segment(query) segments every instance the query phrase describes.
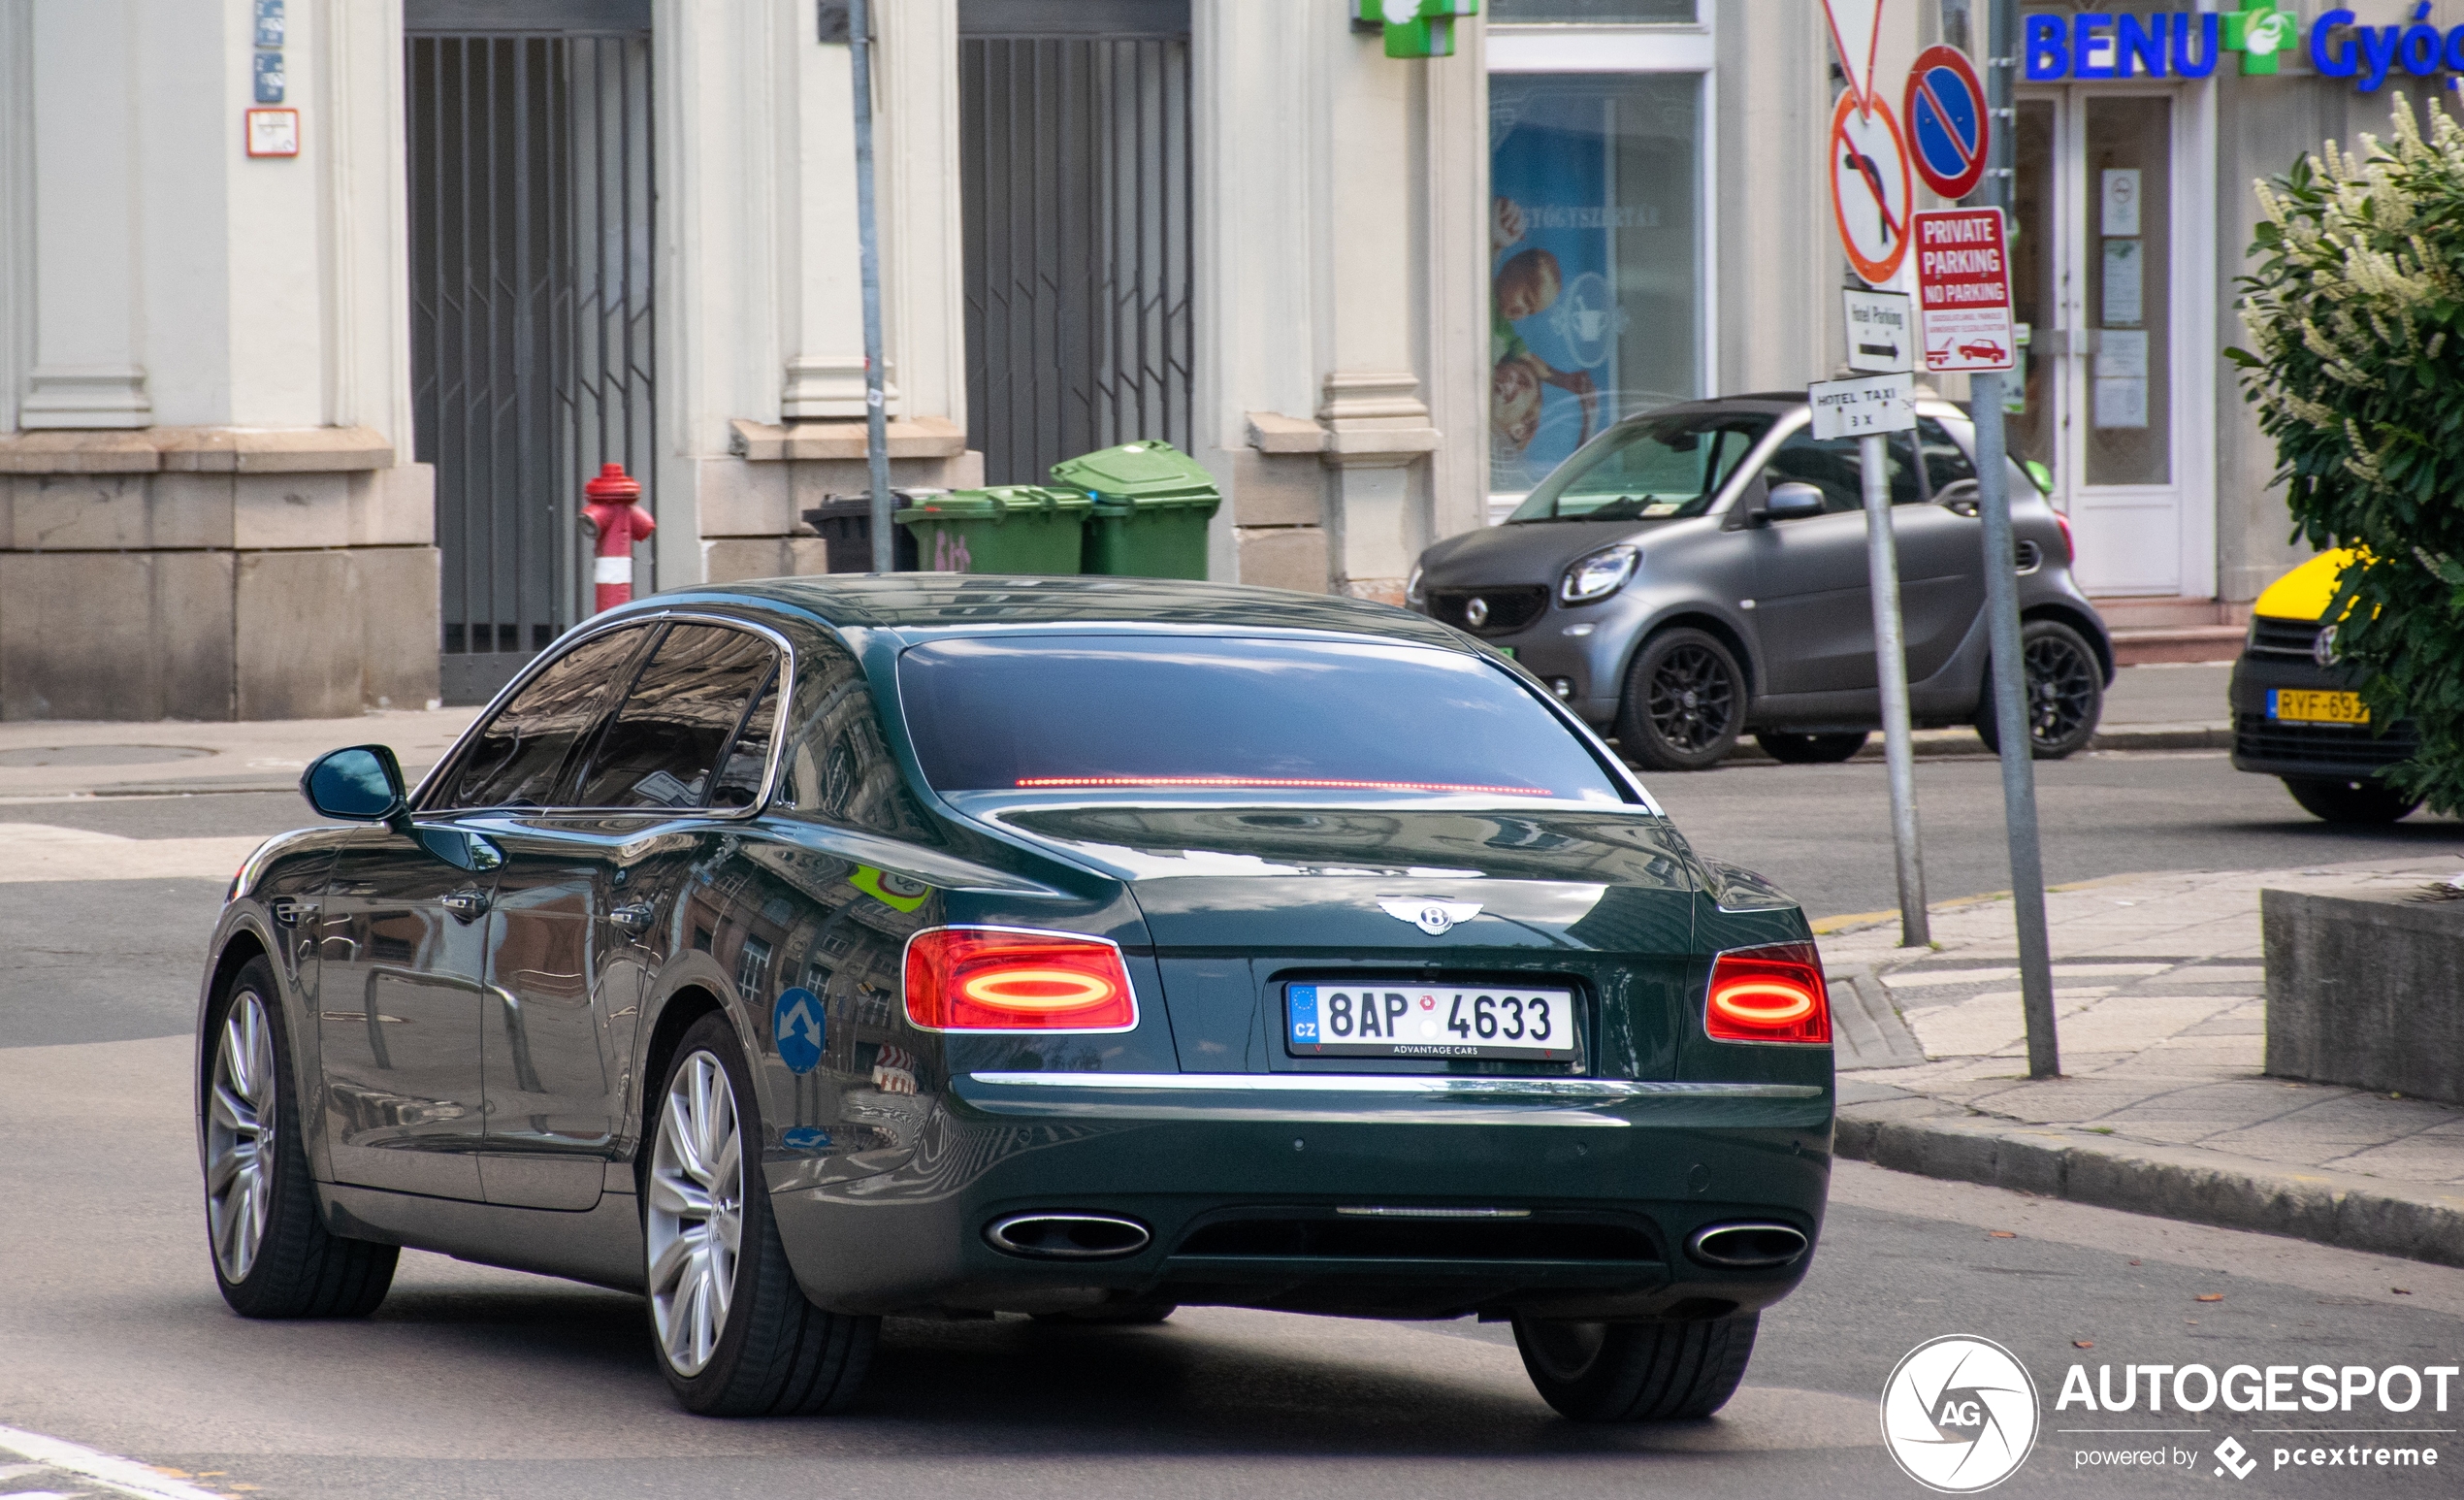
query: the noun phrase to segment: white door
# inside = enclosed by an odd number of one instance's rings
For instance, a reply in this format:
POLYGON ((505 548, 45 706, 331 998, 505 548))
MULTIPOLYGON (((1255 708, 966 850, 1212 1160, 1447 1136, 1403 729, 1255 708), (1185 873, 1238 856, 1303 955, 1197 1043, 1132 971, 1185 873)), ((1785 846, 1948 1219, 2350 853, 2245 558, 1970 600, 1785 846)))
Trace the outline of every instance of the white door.
POLYGON ((2018 103, 2014 280, 2017 318, 2028 326, 2023 409, 2011 422, 2013 451, 2052 472, 2055 505, 2069 515, 2076 542, 2075 572, 2091 595, 2181 596, 2194 580, 2186 569, 2182 310, 2176 289, 2180 186, 2175 169, 2184 103, 2172 92, 2069 88, 2024 95, 2018 103))

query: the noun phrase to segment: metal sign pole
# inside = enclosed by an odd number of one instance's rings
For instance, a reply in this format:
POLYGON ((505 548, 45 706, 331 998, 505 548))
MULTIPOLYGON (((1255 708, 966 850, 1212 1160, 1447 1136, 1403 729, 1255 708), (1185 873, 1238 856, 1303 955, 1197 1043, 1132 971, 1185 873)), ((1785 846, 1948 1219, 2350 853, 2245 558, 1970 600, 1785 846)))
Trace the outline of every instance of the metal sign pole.
POLYGON ((1901 946, 1925 946, 1929 940, 1913 767, 1910 711, 1885 434, 1871 433, 1860 439, 1863 499, 1865 511, 1869 582, 1900 910, 1901 946))
MULTIPOLYGON (((2036 1080, 2059 1075, 2059 1062, 2045 911, 2044 889, 2009 499, 2002 374, 1977 373, 1971 384, 1993 677, 1994 709, 1999 746, 2029 1075, 2036 1080)), ((1985 80, 1992 117, 1986 197, 2008 216, 2014 196, 2014 78, 2019 32, 2018 0, 1992 0, 1985 80)))
POLYGON ((870 58, 871 0, 851 0, 849 13, 857 172, 858 222, 864 352, 872 571, 890 573, 895 566, 886 417, 880 276, 875 200, 872 98, 870 58))

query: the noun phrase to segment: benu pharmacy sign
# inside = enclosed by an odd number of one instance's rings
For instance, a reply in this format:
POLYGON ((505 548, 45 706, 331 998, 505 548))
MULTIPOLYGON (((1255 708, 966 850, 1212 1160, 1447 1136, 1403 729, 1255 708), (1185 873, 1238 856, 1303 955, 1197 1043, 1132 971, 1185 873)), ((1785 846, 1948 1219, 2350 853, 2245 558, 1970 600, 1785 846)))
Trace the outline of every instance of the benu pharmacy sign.
MULTIPOLYGON (((2038 14, 2025 17, 2022 49, 2026 80, 2044 82, 2210 77, 2225 52, 2237 52, 2242 75, 2278 74, 2282 57, 2303 44, 2299 20, 2272 0, 2250 0, 2233 12, 2085 13, 2069 16, 2038 14)), ((2430 5, 2415 4, 2408 24, 2360 25, 2352 9, 2329 9, 2311 26, 2307 42, 2310 64, 2323 77, 2352 79, 2361 91, 2374 91, 2398 72, 2425 79, 2446 75, 2445 88, 2455 89, 2464 68, 2464 24, 2443 32, 2428 22, 2430 5)))

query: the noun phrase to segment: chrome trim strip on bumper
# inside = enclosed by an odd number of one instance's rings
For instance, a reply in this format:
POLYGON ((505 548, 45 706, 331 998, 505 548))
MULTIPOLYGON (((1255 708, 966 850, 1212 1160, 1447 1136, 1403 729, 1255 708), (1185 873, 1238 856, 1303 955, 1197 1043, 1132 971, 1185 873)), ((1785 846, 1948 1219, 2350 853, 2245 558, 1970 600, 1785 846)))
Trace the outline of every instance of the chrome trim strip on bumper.
POLYGON ((1820 1086, 1745 1083, 1584 1079, 1489 1076, 1300 1074, 1182 1074, 1005 1071, 969 1073, 969 1081, 991 1086, 1095 1090, 1410 1094, 1481 1099, 1603 1100, 1646 1097, 1813 1099, 1826 1093, 1820 1086))

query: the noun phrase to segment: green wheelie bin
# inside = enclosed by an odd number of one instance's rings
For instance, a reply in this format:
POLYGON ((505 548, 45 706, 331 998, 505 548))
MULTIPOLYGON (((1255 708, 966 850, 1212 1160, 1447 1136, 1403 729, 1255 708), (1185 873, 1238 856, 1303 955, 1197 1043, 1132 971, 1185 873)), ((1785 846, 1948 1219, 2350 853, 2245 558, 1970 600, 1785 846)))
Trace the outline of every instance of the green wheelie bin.
POLYGON ((1091 506, 1087 497, 1076 491, 1036 486, 1000 487, 913 495, 914 504, 896 511, 893 520, 915 538, 919 571, 1000 574, 1075 574, 1081 571, 1084 524, 1091 506))
POLYGON ((1193 459, 1161 440, 1140 440, 1090 453, 1055 465, 1050 473, 1054 483, 1085 491, 1093 503, 1086 532, 1084 571, 1092 574, 1206 579, 1208 525, 1222 499, 1212 475, 1193 459))

